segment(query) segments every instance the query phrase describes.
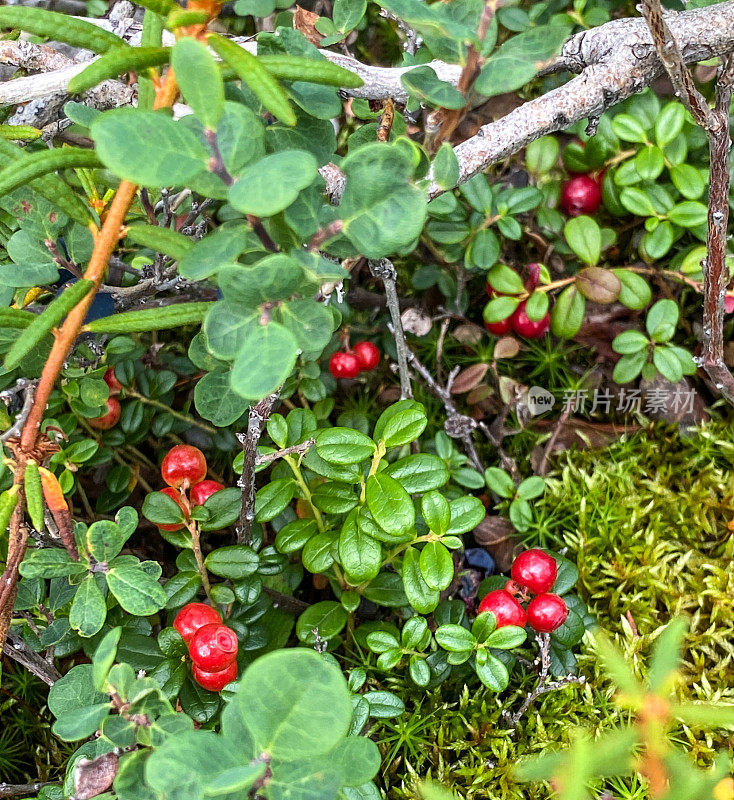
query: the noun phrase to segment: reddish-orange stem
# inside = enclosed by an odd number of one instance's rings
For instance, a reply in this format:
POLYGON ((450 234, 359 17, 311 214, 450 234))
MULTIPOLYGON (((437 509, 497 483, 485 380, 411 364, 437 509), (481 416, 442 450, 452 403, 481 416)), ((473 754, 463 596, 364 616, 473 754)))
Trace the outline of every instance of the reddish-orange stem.
POLYGON ((85 279, 93 281, 95 287, 83 300, 70 311, 58 333, 42 372, 32 408, 21 435, 21 450, 31 451, 34 447, 45 409, 56 381, 74 344, 90 306, 102 281, 110 257, 118 242, 120 233, 125 217, 137 191, 137 186, 124 180, 120 185, 108 213, 104 224, 97 237, 92 255, 84 275, 85 279))

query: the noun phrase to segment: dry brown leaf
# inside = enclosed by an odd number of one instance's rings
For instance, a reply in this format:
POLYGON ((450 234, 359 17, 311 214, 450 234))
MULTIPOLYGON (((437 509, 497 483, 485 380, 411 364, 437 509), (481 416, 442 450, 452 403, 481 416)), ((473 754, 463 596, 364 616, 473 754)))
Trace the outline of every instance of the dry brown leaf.
POLYGON ((75 800, 88 800, 101 794, 111 787, 117 773, 119 758, 116 753, 110 752, 92 760, 84 758, 78 760, 74 769, 75 800))
POLYGON ((495 359, 506 358, 514 358, 519 352, 520 348, 520 344, 518 340, 511 336, 505 336, 497 341, 493 354, 495 359))
POLYGON ((489 369, 489 365, 485 363, 476 363, 460 371, 454 380, 451 386, 451 394, 461 394, 470 391, 480 384, 489 369))
POLYGON ((487 550, 493 558, 498 572, 507 572, 510 568, 514 559, 514 550, 517 543, 515 539, 515 529, 508 519, 498 516, 486 516, 473 531, 476 542, 487 550))
POLYGON ((485 334, 485 332, 483 328, 473 323, 464 323, 459 325, 453 330, 451 334, 454 339, 463 344, 468 344, 472 345, 477 344, 481 341, 485 334))
POLYGON ((315 28, 315 23, 319 20, 319 15, 297 5, 293 18, 293 28, 301 32, 314 45, 319 46, 323 37, 315 28))

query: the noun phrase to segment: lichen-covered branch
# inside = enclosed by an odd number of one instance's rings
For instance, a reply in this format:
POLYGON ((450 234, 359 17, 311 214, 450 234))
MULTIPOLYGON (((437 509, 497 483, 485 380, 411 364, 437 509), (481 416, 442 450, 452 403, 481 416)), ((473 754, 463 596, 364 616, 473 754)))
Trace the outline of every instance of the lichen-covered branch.
POLYGON ((398 370, 401 388, 401 399, 412 398, 413 396, 408 367, 408 350, 403 329, 396 283, 397 279, 397 274, 394 266, 390 260, 384 258, 377 261, 370 261, 369 266, 372 275, 382 280, 385 289, 386 303, 392 322, 392 329, 395 340, 397 355, 398 370))
POLYGON ((239 544, 249 544, 251 539, 251 531, 255 516, 255 468, 257 460, 257 448, 260 437, 278 399, 277 391, 250 407, 247 431, 237 435, 242 447, 244 460, 242 474, 238 484, 241 489, 241 503, 239 521, 237 528, 237 540, 239 544))
POLYGON ((731 141, 729 129, 731 100, 734 87, 734 60, 731 55, 726 55, 717 77, 715 107, 711 108, 706 100, 696 87, 686 66, 677 40, 668 24, 659 0, 643 0, 642 10, 657 52, 675 90, 676 95, 690 112, 693 118, 706 132, 709 140, 710 168, 707 243, 707 258, 703 264, 704 282, 703 341, 701 361, 715 388, 730 404, 734 405, 734 379, 724 360, 723 343, 724 300, 730 277, 726 263, 729 208, 730 162, 731 141))

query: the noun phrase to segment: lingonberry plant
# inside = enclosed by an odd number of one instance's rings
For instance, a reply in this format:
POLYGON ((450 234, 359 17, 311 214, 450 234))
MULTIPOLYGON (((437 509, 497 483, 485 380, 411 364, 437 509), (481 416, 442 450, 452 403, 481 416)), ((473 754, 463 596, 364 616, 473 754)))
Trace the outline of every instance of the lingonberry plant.
MULTIPOLYGON (((291 6, 284 0, 140 0, 138 4, 64 1, 0 6, 0 440, 0 643, 3 677, 32 673, 50 689, 35 696, 3 689, 4 703, 39 710, 44 756, 37 762, 41 800, 161 800, 262 797, 271 800, 430 800, 440 789, 417 781, 413 758, 431 751, 430 771, 478 796, 458 751, 470 739, 493 783, 486 796, 506 795, 512 753, 536 752, 567 703, 596 725, 612 707, 591 648, 593 628, 627 625, 636 638, 635 660, 660 636, 650 663, 652 698, 606 649, 604 657, 640 722, 599 752, 642 754, 638 766, 652 797, 702 798, 712 779, 668 750, 662 733, 681 719, 692 750, 703 752, 692 730, 706 712, 666 700, 671 631, 640 630, 622 596, 600 597, 584 565, 587 498, 559 521, 545 488, 558 451, 664 421, 691 424, 719 394, 734 405, 726 315, 734 306, 729 280, 729 115, 734 74, 734 4, 693 0, 666 14, 658 0, 643 0, 640 8, 602 0, 451 0, 347 0, 291 6), (416 745, 413 721, 425 702, 456 710, 450 733, 416 745), (679 417, 660 407, 659 393, 695 391, 700 397, 679 417), (599 398, 613 392, 651 402, 603 411, 599 398), (469 696, 483 709, 477 726, 463 717, 469 696), (685 64, 703 58, 699 89, 685 64), (673 88, 647 88, 665 69, 673 88), (537 721, 523 722, 537 699, 537 721)), ((599 765, 582 743, 565 756, 544 754, 531 773, 579 796, 599 765)), ((696 525, 728 515, 730 490, 723 488, 692 511, 696 525)), ((603 567, 626 593, 633 580, 614 547, 603 567)), ((701 608, 667 596, 652 606, 661 619, 701 608)), ((648 549, 640 568, 652 573, 669 551, 648 549)), ((645 536, 648 510, 620 509, 645 536)), ((39 790, 4 786, 0 795, 27 796, 39 790)), ((710 563, 703 549, 678 564, 710 563)))

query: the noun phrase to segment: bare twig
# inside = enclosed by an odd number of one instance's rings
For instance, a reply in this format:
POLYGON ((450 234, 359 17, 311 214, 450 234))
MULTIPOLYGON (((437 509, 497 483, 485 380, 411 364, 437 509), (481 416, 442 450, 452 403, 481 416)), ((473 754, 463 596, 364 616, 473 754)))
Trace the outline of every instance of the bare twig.
POLYGON ((52 785, 61 785, 56 782, 35 782, 26 784, 14 784, 0 783, 0 798, 7 798, 26 797, 37 794, 44 787, 52 785))
POLYGON ((444 426, 446 433, 452 438, 461 439, 465 451, 473 465, 480 473, 484 474, 484 467, 479 457, 475 447, 472 435, 477 426, 476 421, 470 417, 459 413, 447 388, 442 387, 434 378, 429 370, 424 366, 413 352, 408 349, 407 354, 409 364, 411 365, 424 381, 428 387, 443 403, 447 416, 444 426))
POLYGON ((719 74, 716 90, 716 102, 713 114, 719 125, 708 131, 710 154, 710 176, 707 241, 707 258, 704 267, 703 347, 702 352, 703 366, 712 381, 714 386, 730 404, 734 405, 734 379, 724 360, 723 343, 724 300, 730 277, 726 263, 729 208, 730 162, 731 141, 729 129, 729 115, 734 79, 734 61, 730 55, 725 59, 719 74))
POLYGON ((556 423, 544 449, 542 457, 537 469, 536 474, 543 476, 546 472, 549 457, 557 440, 571 413, 571 406, 567 405, 563 410, 556 423))
MULTIPOLYGON (((544 68, 543 73, 564 70, 581 73, 578 77, 539 98, 526 103, 499 120, 483 126, 478 133, 455 148, 459 164, 459 184, 543 135, 566 128, 584 118, 598 118, 602 112, 650 84, 661 72, 662 66, 645 19, 623 18, 572 36, 563 47, 561 55, 544 68)), ((683 61, 687 64, 734 52, 734 0, 711 6, 667 15, 665 21, 679 48, 683 61)), ((364 87, 345 90, 347 95, 369 99, 394 99, 398 104, 406 101, 407 93, 401 82, 402 75, 413 67, 384 68, 365 65, 350 56, 322 50, 326 58, 358 74, 364 81, 364 87)), ((64 91, 69 82, 86 64, 73 64, 62 69, 0 83, 0 105, 22 102, 64 91)), ((340 198, 344 177, 336 166, 328 164, 320 169, 327 182, 327 192, 332 199, 340 198)), ((440 79, 457 85, 462 72, 461 66, 434 61, 429 63, 440 79)), ((140 43, 140 26, 134 23, 125 34, 126 40, 135 45, 140 43)), ((433 198, 446 191, 446 187, 431 182, 428 197, 433 198)), ((246 37, 237 37, 236 41, 253 53, 257 43, 246 37)), ((109 20, 90 19, 96 25, 111 28, 109 20)), ((105 82, 121 89, 129 89, 118 82, 105 82)), ((89 93, 87 103, 96 103, 89 93)), ((166 37, 164 44, 173 43, 166 37)))
POLYGON ((570 674, 556 681, 548 682, 550 666, 550 634, 537 634, 536 637, 539 647, 540 670, 536 686, 526 697, 521 705, 515 713, 510 715, 509 712, 504 712, 504 716, 509 722, 512 730, 516 727, 519 721, 533 702, 539 697, 550 692, 560 689, 570 684, 585 684, 585 677, 570 674))
POLYGON ((249 544, 251 540, 251 532, 255 514, 255 466, 257 458, 257 446, 264 427, 271 414, 278 399, 278 393, 276 392, 263 399, 255 405, 250 407, 247 431, 237 435, 242 447, 244 457, 242 474, 238 484, 242 491, 242 497, 237 535, 238 544, 249 544))
MULTIPOLYGON (((8 644, 4 650, 4 654, 24 667, 41 680, 50 686, 62 677, 54 665, 30 648, 23 640, 21 636, 11 630, 7 635, 8 644)), ((3 796, 0 789, 0 797, 3 796)))
POLYGON ((696 87, 684 61, 680 48, 664 17, 660 0, 643 0, 642 11, 652 36, 658 54, 674 87, 676 95, 690 112, 696 123, 706 131, 709 140, 710 171, 707 244, 707 257, 703 265, 704 278, 703 343, 701 361, 715 388, 730 404, 734 405, 734 379, 724 360, 723 342, 724 299, 730 276, 726 264, 729 205, 730 161, 731 140, 729 130, 729 118, 734 80, 734 59, 729 55, 725 56, 717 77, 715 107, 711 108, 706 100, 696 87))
POLYGON ((680 49, 664 17, 660 0, 643 0, 641 10, 652 35, 658 55, 672 83, 675 95, 686 107, 690 112, 697 124, 707 130, 718 124, 706 100, 696 87, 692 77, 685 65, 680 49))
POLYGON ((255 465, 258 466, 272 462, 287 455, 296 454, 302 455, 306 453, 315 442, 315 438, 310 438, 301 443, 270 453, 256 455, 255 465))
POLYGON ((12 426, 0 436, 0 441, 5 442, 10 439, 19 437, 32 408, 33 404, 37 381, 29 381, 25 379, 19 379, 15 386, 24 392, 24 401, 21 410, 12 426))
POLYGON ((376 261, 369 261, 370 272, 373 276, 382 280, 384 285, 387 305, 392 321, 392 331, 395 338, 398 367, 401 389, 401 399, 413 397, 408 366, 408 350, 402 325, 399 301, 396 284, 397 274, 393 264, 389 259, 383 258, 376 261))

